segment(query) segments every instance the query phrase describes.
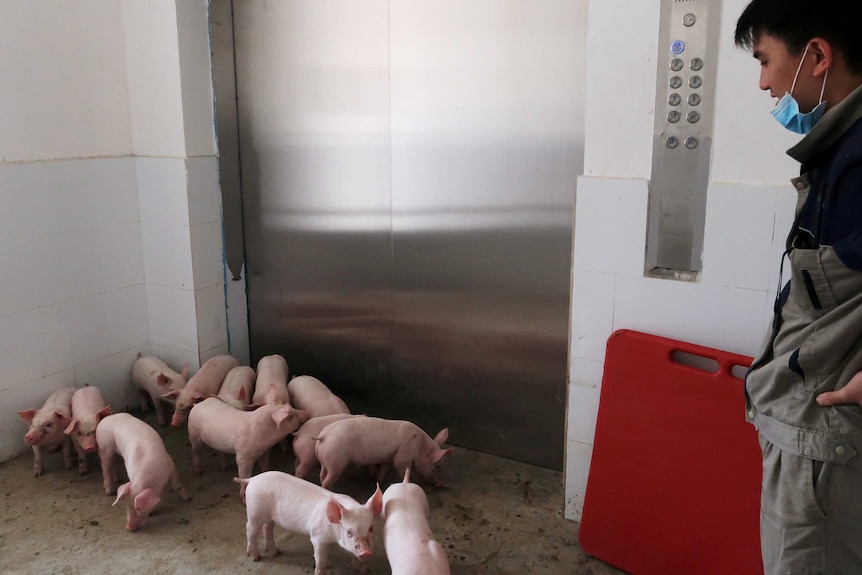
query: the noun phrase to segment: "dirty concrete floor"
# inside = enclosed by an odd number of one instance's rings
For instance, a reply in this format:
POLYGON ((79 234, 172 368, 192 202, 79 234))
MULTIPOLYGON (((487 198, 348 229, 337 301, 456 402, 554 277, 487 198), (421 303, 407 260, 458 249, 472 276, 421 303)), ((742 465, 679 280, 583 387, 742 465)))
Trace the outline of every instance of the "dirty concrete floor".
MULTIPOLYGON (((245 555, 245 510, 238 497, 238 486, 232 482, 236 465, 222 473, 214 453, 205 458, 206 472, 201 476, 192 473, 186 431, 167 427, 159 430, 193 499, 185 504, 174 493, 166 491, 158 510, 138 533, 125 531, 125 509, 103 493, 98 456, 90 455, 90 474, 81 477, 76 470, 64 470, 61 453, 46 455, 43 477, 32 478, 32 455, 28 453, 0 465, 0 573, 7 575, 28 574, 98 575, 119 573, 169 575, 242 573, 292 575, 313 573, 312 547, 308 539, 276 528, 276 541, 283 555, 255 563, 245 555)), ((430 523, 435 536, 446 551, 453 575, 491 574, 610 575, 623 573, 583 553, 577 541, 577 524, 562 518, 563 478, 561 473, 457 447, 443 467, 444 488, 425 487, 431 510, 430 523)), ((341 480, 336 488, 364 502, 373 492, 373 482, 358 478, 341 480)), ((370 564, 370 574, 390 573, 382 544, 382 528, 378 526, 376 553, 370 564)), ((336 551, 331 557, 329 574, 354 574, 348 554, 336 551)), ((274 449, 272 468, 292 472, 292 456, 274 449)), ((144 418, 152 425, 156 424, 152 412, 144 418)))

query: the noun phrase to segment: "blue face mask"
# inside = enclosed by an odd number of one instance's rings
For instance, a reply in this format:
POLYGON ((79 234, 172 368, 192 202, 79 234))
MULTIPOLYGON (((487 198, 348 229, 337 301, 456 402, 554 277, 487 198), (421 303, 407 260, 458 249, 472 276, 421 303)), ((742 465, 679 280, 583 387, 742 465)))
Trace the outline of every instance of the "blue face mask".
POLYGON ((800 113, 798 103, 792 94, 810 43, 804 51, 789 93, 785 93, 771 112, 772 116, 783 126, 790 131, 803 135, 809 133, 825 112, 826 103, 823 99, 828 70, 826 72, 821 90, 819 104, 807 113, 800 113))

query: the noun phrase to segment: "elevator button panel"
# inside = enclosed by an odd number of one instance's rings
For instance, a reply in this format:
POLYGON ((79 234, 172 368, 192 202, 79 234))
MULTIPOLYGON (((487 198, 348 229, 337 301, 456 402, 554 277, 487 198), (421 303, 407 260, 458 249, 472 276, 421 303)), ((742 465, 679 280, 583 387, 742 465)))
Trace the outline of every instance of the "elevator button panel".
POLYGON ((715 62, 718 46, 721 0, 661 0, 661 17, 657 66, 657 86, 647 248, 647 267, 694 271, 700 271, 711 143, 715 77, 715 62))

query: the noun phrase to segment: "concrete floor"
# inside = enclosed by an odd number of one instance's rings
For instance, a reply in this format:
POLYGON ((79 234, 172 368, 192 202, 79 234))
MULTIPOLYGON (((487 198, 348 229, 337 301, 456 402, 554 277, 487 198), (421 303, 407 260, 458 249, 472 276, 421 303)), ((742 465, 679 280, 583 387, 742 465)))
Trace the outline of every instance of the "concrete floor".
MULTIPOLYGON (((191 472, 186 430, 159 429, 178 467, 181 478, 194 499, 186 504, 167 490, 158 509, 140 531, 132 533, 125 531, 125 508, 119 504, 115 509, 102 489, 100 468, 96 456, 91 456, 89 474, 81 477, 76 470, 64 470, 61 452, 46 456, 43 477, 32 478, 32 455, 28 453, 0 465, 0 572, 6 575, 29 574, 95 575, 120 573, 166 575, 246 573, 292 575, 313 573, 312 547, 307 538, 288 534, 276 526, 276 540, 283 555, 256 563, 245 555, 245 510, 238 497, 238 486, 231 480, 236 470, 220 471, 214 453, 205 459, 206 471, 201 477, 191 472)), ((584 554, 578 545, 577 524, 562 518, 563 478, 561 473, 456 447, 443 467, 444 488, 425 487, 431 509, 431 528, 448 555, 452 575, 485 574, 610 575, 623 573, 584 554)), ((342 479, 336 488, 364 502, 374 490, 372 481, 342 479)), ((378 527, 376 553, 370 564, 372 574, 390 573, 381 541, 382 528, 378 527)), ((334 552, 328 572, 337 575, 354 573, 347 553, 334 552)), ((273 451, 273 469, 293 471, 292 456, 273 451)), ((146 419, 155 425, 152 412, 146 419)))

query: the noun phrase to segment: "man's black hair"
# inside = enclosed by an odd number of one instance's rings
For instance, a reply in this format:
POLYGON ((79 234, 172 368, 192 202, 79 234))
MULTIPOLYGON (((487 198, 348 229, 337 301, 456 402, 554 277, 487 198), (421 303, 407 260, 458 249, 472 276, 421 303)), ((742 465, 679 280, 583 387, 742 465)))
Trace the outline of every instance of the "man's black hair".
POLYGON ((809 40, 815 37, 821 37, 827 40, 834 49, 841 54, 851 72, 862 73, 862 0, 752 0, 738 19, 735 35, 736 46, 751 49, 758 36, 764 33, 783 41, 792 55, 800 54, 809 40))

